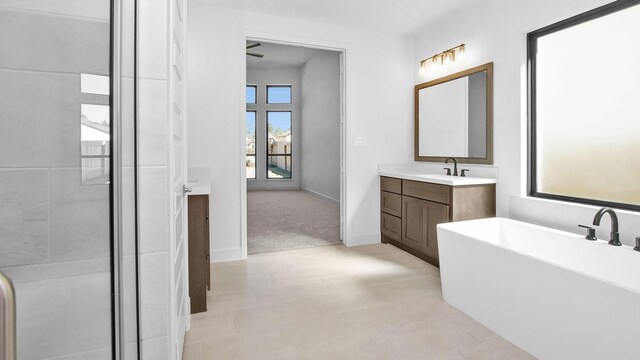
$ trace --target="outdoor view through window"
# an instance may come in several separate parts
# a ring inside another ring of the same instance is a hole
[[[267,85],[265,89],[259,90],[256,85],[246,85],[246,92],[246,133],[245,137],[246,149],[246,161],[245,166],[247,179],[292,179],[292,113],[290,104],[292,103],[292,89],[290,85]],[[259,173],[256,169],[261,169]]]

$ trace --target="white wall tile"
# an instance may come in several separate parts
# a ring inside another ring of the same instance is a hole
[[[111,346],[110,273],[105,273],[58,279],[15,284],[16,291],[18,359],[39,359],[103,349]]]
[[[110,17],[110,2],[103,0],[68,0],[62,1],[40,0],[1,0],[0,7],[4,7],[25,10],[34,10],[40,12],[78,17],[99,19],[107,21]]]
[[[52,169],[50,189],[51,195],[51,215],[50,222],[51,260],[56,261],[108,257],[110,253],[110,220],[109,187],[105,185],[89,186],[81,186],[81,171],[78,167],[70,169]]]
[[[140,252],[145,253],[168,250],[169,237],[169,182],[168,178],[169,176],[167,167],[144,167],[139,170],[139,227],[140,235],[139,242]]]
[[[0,59],[0,68],[72,73],[87,72],[107,75],[109,72],[110,26],[108,21],[77,18],[30,12],[7,10],[0,7],[0,33],[7,34],[19,34],[19,36],[3,36],[3,40],[0,44],[0,51],[3,55]]]
[[[167,94],[167,82],[160,80],[147,80],[141,79],[139,82],[138,95],[139,117],[138,115],[139,133],[139,164],[142,166],[149,166],[168,165],[168,147],[169,141],[167,133],[168,128],[167,105],[168,101]]]
[[[141,306],[140,315],[141,324],[140,332],[143,340],[159,337],[167,335],[168,330],[169,308],[168,300],[170,295],[169,286],[168,252],[158,252],[160,253],[144,254],[140,255],[140,278],[141,294],[140,302]]]
[[[168,338],[165,336],[156,338],[143,340],[142,345],[142,358],[145,359],[162,360],[169,359],[169,349],[167,348]]]
[[[2,130],[0,134],[0,167],[76,166],[80,165],[80,75],[61,75],[42,73],[16,72],[0,70],[0,84],[11,91],[4,92],[0,99],[0,107],[3,111],[2,118]]]
[[[138,27],[138,56],[139,70],[138,77],[148,79],[167,79],[168,69],[168,49],[169,45],[168,22],[168,1],[164,0],[139,0]]]
[[[55,263],[49,263],[18,266],[14,267],[2,268],[2,271],[15,283],[19,283],[57,279],[68,277],[72,277],[100,273],[109,272],[111,267],[111,261],[109,257],[104,258]]]
[[[48,217],[49,206],[48,201],[48,172],[44,170],[26,170],[13,169],[0,171],[0,210],[0,267],[47,262],[49,258]]]

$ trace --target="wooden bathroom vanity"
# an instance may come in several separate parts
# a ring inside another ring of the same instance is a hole
[[[389,243],[410,253],[434,265],[439,267],[436,225],[442,223],[491,217],[496,215],[496,185],[494,179],[464,178],[458,178],[435,175],[429,176],[394,174],[380,174],[380,210],[381,238],[383,243]]]

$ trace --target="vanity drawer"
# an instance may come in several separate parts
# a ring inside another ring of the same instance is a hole
[[[401,218],[396,217],[385,213],[381,213],[381,233],[391,239],[397,241],[401,241]]]
[[[402,181],[401,179],[386,177],[382,177],[381,175],[380,180],[380,186],[381,190],[398,194],[402,194]]]
[[[407,180],[403,180],[403,195],[405,195],[413,197],[446,204],[450,204],[450,186],[423,182]]]
[[[388,192],[384,191],[381,191],[380,204],[381,211],[394,216],[401,217],[402,205],[401,195]]]

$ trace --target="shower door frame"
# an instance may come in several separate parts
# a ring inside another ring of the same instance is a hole
[[[111,4],[110,41],[110,95],[111,117],[110,197],[111,207],[110,215],[111,219],[111,289],[112,331],[112,358],[116,360],[125,359],[124,317],[123,280],[124,237],[123,232],[123,181],[122,170],[123,166],[122,131],[122,107],[123,47],[125,43],[122,36],[133,36],[133,58],[133,124],[134,134],[132,134],[134,141],[133,149],[134,219],[130,219],[135,225],[134,247],[136,292],[135,296],[136,306],[136,358],[141,359],[139,284],[138,206],[138,154],[137,91],[138,87],[137,76],[137,46],[138,42],[137,23],[137,0],[110,0]],[[124,22],[124,1],[133,1],[133,34],[124,34],[123,30]]]

